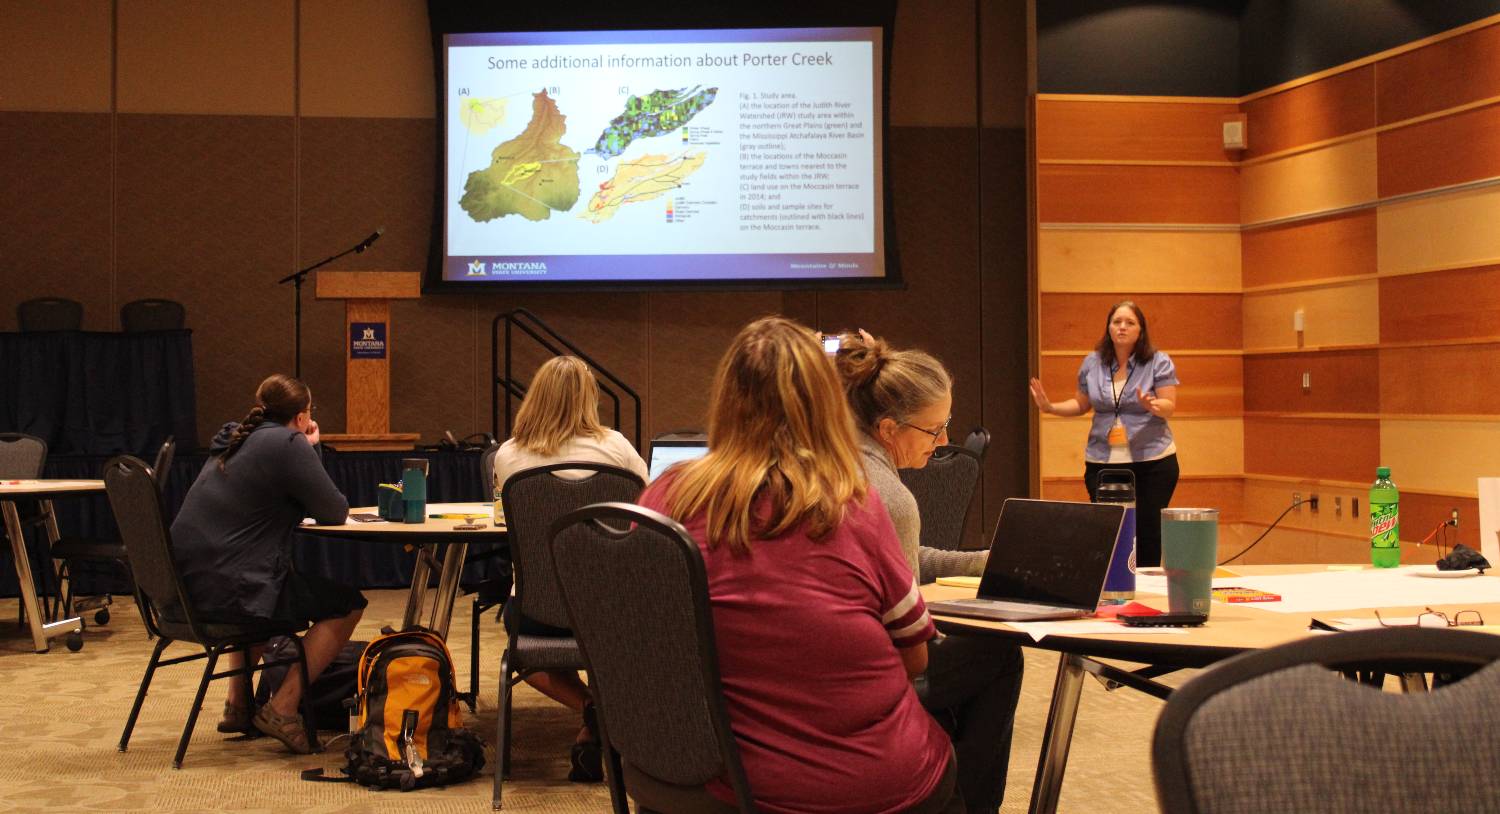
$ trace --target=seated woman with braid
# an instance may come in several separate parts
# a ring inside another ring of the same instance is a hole
[[[316,679],[349,638],[367,603],[359,591],[328,579],[297,573],[292,567],[292,533],[304,517],[311,516],[320,524],[341,524],[348,515],[348,502],[329,477],[314,446],[319,442],[319,426],[312,416],[311,390],[294,378],[277,373],[265,379],[256,391],[256,403],[242,421],[224,425],[209,450],[215,457],[202,468],[172,526],[176,562],[192,603],[204,621],[242,624],[270,620],[312,624],[303,637],[309,679]],[[253,711],[248,681],[232,680],[219,732],[259,731],[274,737],[294,753],[311,753],[298,710],[303,689],[299,670],[290,670],[267,706]],[[229,668],[242,667],[245,656],[235,652],[224,657]],[[248,653],[252,664],[260,659],[260,647]]]

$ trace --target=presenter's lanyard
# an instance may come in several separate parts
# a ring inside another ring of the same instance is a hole
[[[1120,418],[1120,408],[1121,398],[1128,384],[1133,367],[1133,360],[1127,361],[1126,374],[1126,379],[1117,390],[1114,385],[1113,375],[1117,367],[1113,365],[1106,372],[1106,381],[1107,391],[1112,395],[1114,410],[1118,422]]]

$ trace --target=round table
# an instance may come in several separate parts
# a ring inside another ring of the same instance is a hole
[[[18,587],[36,652],[43,653],[49,650],[48,640],[65,635],[68,649],[74,652],[82,648],[82,623],[79,617],[44,619],[31,568],[22,525],[15,502],[21,500],[38,500],[41,506],[40,520],[44,523],[49,547],[60,539],[52,498],[96,494],[104,490],[103,480],[49,479],[0,480],[0,509],[11,548],[18,581]]]

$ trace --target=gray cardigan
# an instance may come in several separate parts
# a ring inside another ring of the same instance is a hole
[[[920,545],[920,512],[915,498],[902,482],[892,459],[880,443],[867,434],[860,433],[860,443],[868,481],[883,502],[897,532],[903,552],[913,573],[923,585],[940,577],[960,575],[982,575],[987,557],[987,551],[948,551]]]

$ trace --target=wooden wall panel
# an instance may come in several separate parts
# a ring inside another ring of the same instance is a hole
[[[1404,554],[1409,554],[1417,561],[1430,563],[1442,556],[1436,545],[1439,539],[1462,543],[1477,550],[1481,548],[1478,508],[1478,499],[1471,497],[1458,497],[1430,494],[1402,488],[1400,498],[1401,537],[1404,542],[1411,543],[1419,542],[1450,517],[1453,508],[1459,511],[1459,525],[1456,529],[1449,527],[1446,537],[1435,538],[1433,545],[1419,547],[1415,545],[1403,545]]]
[[[1442,268],[1460,265],[1476,265],[1500,263],[1500,229],[1488,228],[1488,224],[1500,223],[1500,189],[1487,188],[1380,206],[1377,210],[1378,267],[1382,274]]]
[[[1380,421],[1374,420],[1245,417],[1244,422],[1244,458],[1246,475],[1272,475],[1319,479],[1362,481],[1373,476],[1374,468],[1380,464]]]
[[[1246,288],[1336,277],[1375,274],[1377,269],[1376,212],[1367,209],[1329,217],[1246,231],[1241,235],[1243,284]]]
[[[1243,512],[1242,500],[1243,486],[1242,480],[1239,476],[1223,478],[1186,476],[1180,478],[1170,503],[1174,507],[1197,507],[1218,508],[1220,512],[1221,534],[1224,524],[1240,522]],[[1042,498],[1058,500],[1088,501],[1081,470],[1072,477],[1055,477],[1044,480],[1042,484]]]
[[[1132,297],[1145,314],[1153,344],[1169,353],[1181,349],[1240,349],[1242,340],[1240,317],[1240,296],[1232,294],[1145,294]],[[1122,298],[1113,294],[1083,294],[1043,293],[1040,298],[1039,343],[1043,350],[1085,350],[1093,348],[1103,333],[1112,305]]]
[[[1383,348],[1379,351],[1380,398],[1382,410],[1388,413],[1474,415],[1497,413],[1495,390],[1490,384],[1500,367],[1500,343],[1431,347]],[[1492,468],[1500,471],[1500,461]]]
[[[420,0],[317,0],[300,4],[300,110],[303,116],[406,117],[430,119],[435,116],[432,45],[425,4]]]
[[[118,111],[132,113],[287,115],[294,114],[295,6],[292,0],[269,0],[249,4],[234,0],[118,0]]]
[[[1491,475],[1500,466],[1500,415],[1492,421],[1384,420],[1380,430],[1380,465],[1391,466],[1393,479],[1401,489],[1447,492],[1470,495],[1477,492],[1476,477],[1480,474]]]
[[[1241,222],[1247,224],[1330,210],[1373,201],[1377,194],[1376,173],[1377,169],[1375,136],[1363,138],[1243,167],[1240,171],[1240,200]]]
[[[1039,457],[1041,477],[1081,477],[1084,467],[1084,456],[1086,441],[1092,419],[1092,415],[1080,417],[1062,418],[1043,416],[1039,422]]]
[[[1240,222],[1238,170],[1226,167],[1172,166],[1120,166],[1045,165],[1038,167],[1037,192],[1040,223],[1136,223],[1227,224]]]
[[[1380,61],[1376,66],[1378,119],[1380,124],[1393,123],[1481,99],[1500,95],[1500,63],[1494,56],[1500,52],[1500,26],[1489,26]]]
[[[1500,105],[1491,105],[1380,133],[1378,137],[1379,195],[1386,197],[1500,176]]]
[[[1175,355],[1173,361],[1183,384],[1179,387],[1178,411],[1196,414],[1236,415],[1241,412],[1245,393],[1241,358],[1238,354],[1221,356]],[[1077,386],[1077,372],[1082,356],[1045,356],[1041,357],[1040,376],[1049,398],[1055,401],[1064,401],[1073,396]]]
[[[1291,505],[1293,493],[1300,494],[1304,500],[1316,494],[1320,500],[1317,511],[1306,505],[1289,512],[1273,536],[1283,530],[1298,529],[1315,532],[1320,535],[1337,535],[1357,540],[1368,548],[1368,527],[1367,487],[1327,483],[1312,479],[1298,481],[1270,480],[1246,477],[1244,487],[1245,515],[1247,520],[1267,525]],[[1359,506],[1356,514],[1354,502],[1357,497]],[[1373,470],[1368,477],[1373,480]]]
[[[1182,475],[1224,477],[1238,477],[1244,470],[1244,454],[1242,423],[1241,418],[1177,416],[1170,421]],[[1041,468],[1043,477],[1070,477],[1082,474],[1084,467],[1086,443],[1092,416],[1065,418],[1048,417],[1042,419]]]
[[[1249,147],[1245,150],[1244,159],[1254,159],[1285,150],[1363,131],[1375,127],[1374,65],[1368,65],[1247,102],[1242,107],[1248,118],[1247,134]]]
[[[1298,290],[1246,293],[1243,300],[1245,350],[1282,350],[1299,347],[1298,338],[1294,328],[1294,313],[1301,308],[1305,318],[1302,344],[1309,348],[1372,344],[1379,342],[1379,287],[1375,278]]]
[[[1380,279],[1380,335],[1383,342],[1400,342],[1463,339],[1500,336],[1500,264],[1475,268],[1461,269]]]
[[[63,112],[109,112],[111,104],[111,3],[107,0],[59,0],[43,3],[26,0],[5,0],[0,5],[0,81],[0,110]]]
[[[1244,361],[1244,410],[1250,412],[1376,413],[1381,409],[1379,394],[1380,383],[1374,374],[1378,368],[1377,353],[1374,349],[1324,352],[1245,356]],[[1304,373],[1310,375],[1311,387],[1305,393],[1301,385]]]
[[[1039,160],[1106,160],[1226,162],[1237,158],[1222,147],[1221,122],[1224,117],[1238,112],[1238,105],[1231,103],[1210,104],[1186,102],[1131,101],[1071,101],[1040,99],[1037,104],[1036,129],[1037,156]]]
[[[1038,286],[1041,291],[1117,291],[1123,296],[1134,292],[1182,290],[1238,292],[1240,285],[1241,237],[1237,231],[1147,231],[1076,229],[1043,229],[1038,232]]]

